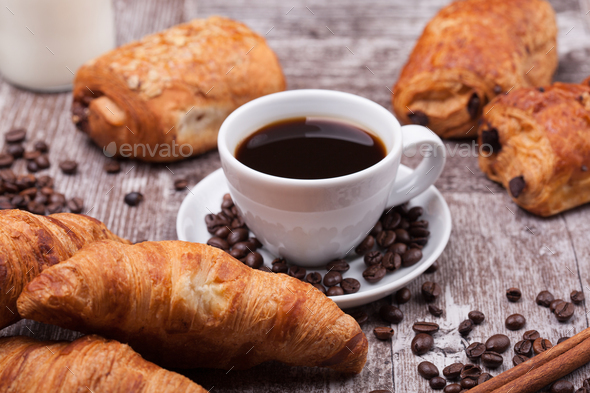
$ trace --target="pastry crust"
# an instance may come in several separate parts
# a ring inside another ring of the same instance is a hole
[[[590,201],[590,115],[590,85],[556,83],[551,86],[540,89],[526,88],[516,89],[509,94],[498,97],[485,108],[486,113],[479,129],[479,143],[486,143],[492,146],[493,152],[489,157],[479,156],[480,169],[491,179],[500,183],[507,188],[514,202],[526,210],[541,216],[550,216]]]
[[[16,300],[25,286],[46,268],[65,260],[69,258],[84,245],[93,241],[107,239],[128,243],[128,241],[120,238],[109,231],[104,224],[93,218],[83,215],[64,213],[55,214],[48,216],[39,216],[20,210],[1,210],[0,218],[0,329],[14,323],[20,319],[16,307]]]
[[[206,393],[207,391],[184,376],[163,369],[143,359],[128,346],[112,340],[106,340],[98,336],[85,336],[72,342],[40,341],[24,336],[0,338],[0,392],[37,393],[67,393],[90,392],[129,393]]]
[[[224,119],[236,108],[255,98],[285,89],[285,81],[278,59],[263,38],[241,23],[223,17],[210,17],[175,26],[118,48],[86,63],[78,70],[74,82],[72,116],[73,122],[110,156],[131,157],[150,162],[167,162],[180,160],[215,148],[219,128]]]
[[[265,361],[276,360],[290,365],[328,367],[342,372],[359,373],[365,364],[368,346],[366,337],[355,320],[341,311],[335,303],[311,285],[286,275],[253,270],[221,250],[204,245],[179,241],[145,242],[131,246],[111,241],[90,244],[67,261],[48,269],[28,285],[18,301],[18,309],[23,317],[83,332],[93,332],[128,343],[147,359],[165,367],[184,368],[206,367],[228,369],[245,369]]]
[[[428,23],[416,44],[394,87],[392,98],[394,112],[401,122],[407,124],[415,123],[427,126],[443,138],[463,138],[477,135],[477,120],[481,116],[483,107],[498,94],[520,87],[550,84],[558,59],[556,45],[557,30],[554,12],[549,3],[543,0],[465,0],[455,2],[444,8]]]

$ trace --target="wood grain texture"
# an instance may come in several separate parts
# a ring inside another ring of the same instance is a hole
[[[404,322],[394,327],[396,333],[392,342],[381,342],[373,336],[372,329],[383,324],[376,314],[380,306],[391,301],[389,297],[362,308],[371,316],[363,328],[370,342],[368,364],[358,377],[344,377],[326,370],[287,367],[276,363],[265,364],[248,371],[193,370],[184,373],[212,392],[368,392],[375,389],[386,389],[395,392],[431,392],[426,382],[417,376],[416,365],[425,358],[441,368],[455,361],[465,361],[464,348],[468,342],[483,341],[493,333],[506,333],[515,344],[522,332],[507,332],[503,322],[508,315],[519,312],[527,317],[527,328],[534,328],[555,343],[559,337],[573,334],[588,326],[588,302],[576,307],[574,320],[560,325],[547,309],[535,305],[534,299],[539,290],[548,289],[558,297],[569,298],[570,291],[583,288],[590,300],[590,206],[584,206],[549,219],[540,219],[519,209],[500,186],[490,181],[479,171],[475,154],[465,154],[464,141],[446,142],[449,155],[446,168],[436,184],[447,200],[452,211],[454,227],[449,244],[439,260],[442,268],[433,275],[424,275],[409,285],[414,300],[400,307],[405,314]],[[449,0],[423,0],[416,2],[400,0],[341,1],[317,0],[311,3],[298,0],[286,2],[259,0],[173,0],[164,2],[155,0],[116,0],[117,39],[120,44],[195,17],[223,15],[243,21],[266,38],[279,57],[290,89],[317,88],[341,90],[364,96],[390,109],[390,90],[426,22]],[[176,239],[175,220],[180,203],[189,191],[174,191],[173,180],[185,176],[193,185],[220,166],[217,151],[184,162],[167,165],[150,165],[131,161],[123,162],[121,174],[109,175],[101,169],[108,159],[71,125],[69,110],[72,95],[66,93],[39,95],[17,89],[0,80],[0,134],[18,125],[29,129],[29,145],[38,139],[46,139],[51,145],[52,166],[47,172],[56,178],[57,190],[69,196],[82,196],[90,215],[105,222],[112,231],[133,241]],[[578,83],[590,73],[590,0],[552,0],[559,26],[558,46],[560,65],[554,80]],[[415,357],[408,348],[413,335],[411,325],[414,320],[434,320],[441,324],[441,331],[435,337],[435,349],[422,357]],[[2,331],[0,336],[23,334],[42,339],[74,339],[80,334],[29,321],[22,321]],[[419,294],[421,283],[432,279],[442,285],[445,294],[436,303],[446,310],[441,319],[430,316]],[[464,341],[455,330],[471,309],[483,310],[487,319]],[[57,163],[66,157],[80,162],[78,176],[65,176],[58,170]],[[123,197],[129,191],[140,191],[147,197],[140,206],[133,208],[124,204]],[[524,293],[519,303],[508,303],[503,293],[509,286],[519,286]],[[578,388],[590,374],[590,367],[586,366],[568,377]],[[504,365],[496,374],[510,366],[513,353],[511,349],[504,354]],[[22,162],[14,170],[25,173]],[[415,159],[404,161],[415,166]]]

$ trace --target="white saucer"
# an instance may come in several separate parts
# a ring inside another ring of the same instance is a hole
[[[369,303],[391,294],[409,283],[420,275],[435,262],[444,249],[450,236],[452,224],[450,211],[446,202],[440,193],[435,187],[431,186],[422,194],[410,201],[410,206],[418,205],[424,207],[424,213],[421,218],[429,221],[430,238],[423,250],[423,257],[418,263],[410,267],[401,269],[393,273],[388,273],[379,283],[371,284],[364,280],[362,273],[366,267],[362,258],[353,253],[347,259],[350,265],[350,270],[343,274],[344,278],[350,277],[355,278],[362,284],[358,293],[330,297],[342,308],[354,307]],[[209,175],[196,185],[186,197],[180,207],[177,218],[177,233],[179,240],[193,242],[206,243],[211,236],[207,230],[204,219],[208,213],[219,213],[223,195],[229,192],[225,176],[221,168]],[[270,263],[275,257],[263,248],[257,250],[264,257],[265,265],[270,267]],[[406,176],[413,170],[401,164],[397,176]],[[317,271],[324,275],[327,271],[321,267],[317,269],[307,269],[307,272]]]

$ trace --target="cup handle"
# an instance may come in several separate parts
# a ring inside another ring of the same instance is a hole
[[[425,127],[417,125],[406,125],[401,128],[403,144],[402,150],[402,154],[406,154],[408,150],[415,147],[419,151],[421,145],[425,144],[431,147],[428,152],[425,152],[423,159],[416,169],[409,175],[401,179],[396,179],[388,200],[388,207],[399,205],[415,197],[423,192],[438,179],[444,167],[446,160],[446,149],[441,139],[429,129]]]

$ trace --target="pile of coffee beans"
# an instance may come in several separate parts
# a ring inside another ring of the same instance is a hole
[[[548,291],[544,290],[537,295],[536,299],[536,303],[541,306],[548,308],[555,316],[558,321],[564,323],[570,320],[573,316],[575,312],[575,305],[579,305],[585,300],[583,292],[575,290],[571,292],[570,296],[571,302],[567,302],[561,299],[555,299],[554,295]]]

